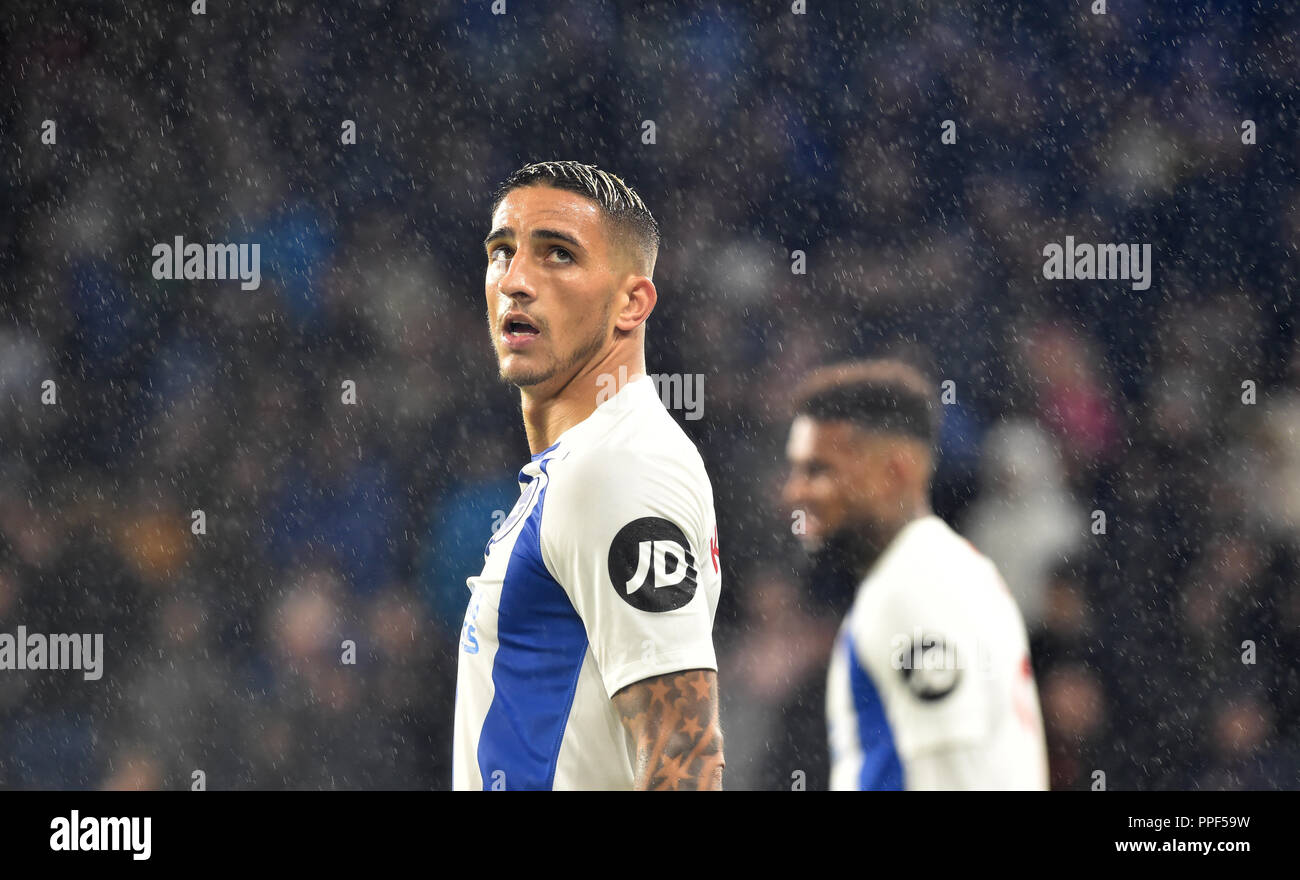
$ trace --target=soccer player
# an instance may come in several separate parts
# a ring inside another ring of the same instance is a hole
[[[939,412],[928,382],[918,371],[899,361],[879,360],[838,365],[817,371],[799,388],[786,453],[791,472],[783,492],[807,551],[836,554],[861,578],[851,610],[840,628],[827,677],[826,709],[831,757],[831,788],[838,790],[921,789],[1046,789],[1047,760],[1039,701],[1031,670],[1024,621],[993,563],[931,512],[928,501]]]
[[[519,472],[520,499],[488,542],[482,574],[467,581],[472,592],[462,627],[455,712],[453,786],[457,789],[721,789],[723,763],[712,627],[721,582],[712,489],[696,448],[664,408],[644,362],[646,322],[658,299],[652,276],[658,249],[658,226],[640,197],[618,177],[589,165],[558,161],[529,164],[510,176],[497,191],[485,246],[487,321],[502,380],[518,388],[531,459]]]

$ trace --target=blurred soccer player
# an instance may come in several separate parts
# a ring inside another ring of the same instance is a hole
[[[502,379],[518,388],[532,460],[519,471],[521,498],[487,544],[484,569],[468,581],[472,592],[462,630],[456,701],[453,784],[456,789],[720,789],[723,764],[712,628],[721,583],[711,485],[698,452],[661,403],[644,363],[645,323],[657,301],[653,272],[658,247],[658,226],[639,196],[616,176],[572,161],[527,165],[506,179],[497,192],[485,246],[487,320]]]
[[[932,512],[928,501],[939,412],[927,380],[902,362],[885,360],[839,365],[815,372],[799,390],[787,447],[790,474],[783,493],[786,503],[804,516],[803,544],[812,553],[838,553],[861,579],[852,608],[840,629],[826,681],[832,789],[1046,789],[1047,762],[1040,708],[1022,618],[994,565]]]

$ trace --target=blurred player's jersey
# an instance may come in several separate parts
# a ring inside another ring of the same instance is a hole
[[[840,629],[827,678],[827,712],[831,757],[831,787],[836,790],[929,789],[1047,789],[1047,759],[1039,701],[1031,670],[1024,621],[993,563],[935,515],[909,522],[896,536],[861,582],[852,608]]]
[[[455,714],[453,788],[458,789],[630,789],[635,781],[627,736],[610,698],[623,687],[654,676],[691,669],[717,669],[711,631],[721,585],[712,490],[698,451],[662,405],[650,376],[640,376],[598,406],[590,417],[568,430],[520,471],[521,498],[488,542],[483,572],[467,582],[472,593],[461,633]]]

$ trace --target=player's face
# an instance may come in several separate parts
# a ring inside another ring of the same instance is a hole
[[[816,552],[832,536],[841,532],[871,532],[887,502],[889,481],[886,452],[869,434],[847,421],[819,421],[801,415],[792,423],[786,450],[789,475],[783,490],[783,499],[792,512],[803,514],[791,521],[805,550]]]
[[[627,272],[607,235],[599,205],[581,195],[543,185],[531,185],[512,190],[497,207],[485,245],[487,260],[485,290],[489,328],[502,380],[523,388],[553,381],[561,387],[611,340],[613,324],[611,318],[613,296]]]

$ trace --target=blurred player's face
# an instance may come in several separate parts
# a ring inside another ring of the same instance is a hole
[[[531,185],[512,190],[496,208],[485,247],[488,261],[485,288],[489,328],[503,381],[525,388],[552,381],[560,388],[611,341],[614,324],[611,318],[614,295],[627,276],[627,262],[611,240],[599,205],[581,195],[543,185]]]
[[[803,513],[792,520],[796,535],[806,550],[815,554],[832,538],[843,538],[854,544],[876,544],[891,513],[897,511],[902,490],[895,468],[891,466],[892,439],[866,431],[847,421],[819,421],[800,415],[792,424],[786,451],[789,474],[782,497],[793,513]]]

